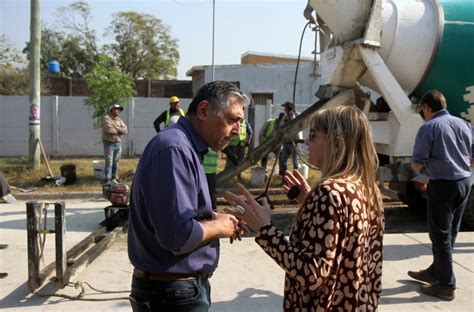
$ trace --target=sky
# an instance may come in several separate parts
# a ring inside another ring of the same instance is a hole
[[[306,23],[302,13],[308,0],[215,0],[215,50],[214,65],[240,64],[241,55],[248,51],[297,56],[301,34]],[[122,11],[133,11],[150,14],[160,19],[170,28],[172,37],[178,40],[180,55],[177,79],[191,79],[185,75],[192,66],[212,64],[212,24],[213,0],[86,0],[91,7],[92,17],[91,27],[95,29],[99,38],[103,37],[106,28],[110,25],[112,14]],[[25,46],[25,42],[29,41],[30,13],[30,0],[0,0],[0,31],[20,52]],[[56,18],[54,14],[57,8],[75,2],[70,0],[40,0],[42,24],[54,27]],[[314,46],[314,32],[306,31],[302,48],[302,56],[311,57]],[[106,38],[99,43],[108,42]]]

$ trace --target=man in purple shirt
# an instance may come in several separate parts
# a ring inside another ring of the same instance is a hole
[[[209,191],[202,160],[209,149],[222,150],[228,145],[232,137],[239,133],[240,124],[244,117],[243,110],[249,99],[232,83],[221,81],[205,84],[198,92],[190,105],[186,116],[179,119],[177,123],[160,132],[149,142],[142,155],[135,174],[131,190],[128,242],[128,250],[129,258],[134,267],[130,300],[134,311],[208,311],[210,304],[210,285],[208,279],[217,267],[219,255],[219,238],[229,237],[236,238],[241,232],[241,227],[237,219],[231,215],[213,212]]]
[[[427,283],[419,289],[424,293],[447,300],[453,300],[455,296],[456,281],[453,270],[452,259],[453,248],[460,226],[463,212],[469,197],[471,186],[471,176],[470,163],[472,155],[472,136],[471,125],[462,119],[450,115],[446,109],[447,105],[445,98],[442,93],[433,89],[423,96],[422,101],[423,115],[426,122],[418,131],[413,152],[412,168],[416,171],[424,169],[430,179],[427,190],[428,198],[428,223],[429,235],[432,242],[433,262],[427,269],[416,272],[408,270],[408,276]]]

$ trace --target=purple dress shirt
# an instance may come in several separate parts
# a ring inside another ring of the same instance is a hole
[[[146,271],[158,273],[172,273],[185,274],[194,273],[205,274],[212,273],[217,266],[219,255],[219,240],[215,239],[200,247],[200,242],[203,236],[203,230],[199,220],[212,218],[212,206],[207,182],[203,165],[203,156],[208,152],[208,147],[186,118],[179,118],[178,123],[158,133],[147,145],[140,159],[134,178],[131,190],[128,241],[128,250],[129,258],[134,267]]]

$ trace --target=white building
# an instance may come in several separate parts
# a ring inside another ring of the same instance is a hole
[[[241,58],[242,64],[228,65],[218,65],[214,67],[214,80],[232,81],[245,93],[249,96],[255,108],[255,119],[254,130],[257,134],[261,126],[267,119],[277,117],[282,110],[281,104],[287,101],[293,101],[293,92],[295,84],[295,75],[297,58],[293,56],[271,54],[252,52],[245,52]],[[312,58],[302,58],[300,63],[296,82],[295,101],[297,111],[303,111],[318,100],[315,94],[319,87],[320,81],[317,64]],[[192,78],[194,95],[200,87],[212,80],[212,66],[206,65],[204,66],[194,66],[185,74]]]

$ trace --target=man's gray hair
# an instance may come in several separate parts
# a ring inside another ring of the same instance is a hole
[[[224,81],[215,81],[206,84],[200,88],[190,105],[187,112],[188,115],[193,115],[196,113],[198,104],[204,101],[209,102],[212,109],[214,113],[219,113],[230,104],[229,100],[234,97],[238,101],[243,103],[245,108],[249,103],[249,98],[234,84],[230,82]]]

